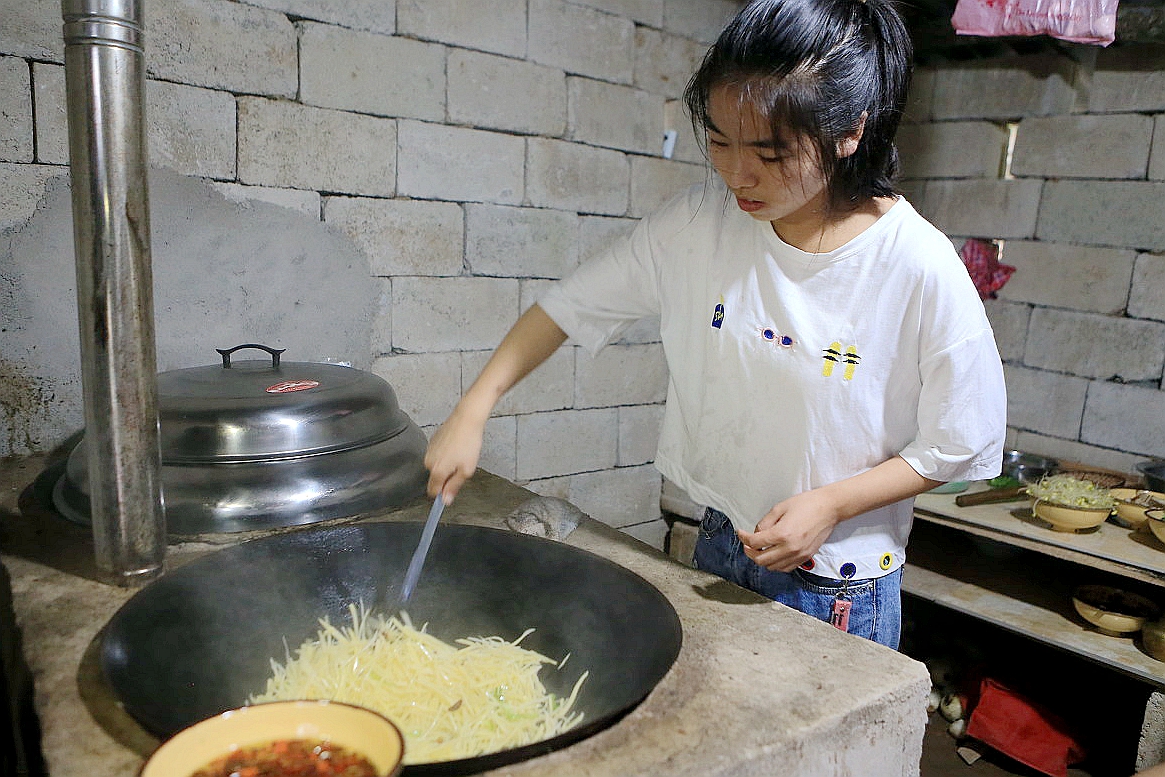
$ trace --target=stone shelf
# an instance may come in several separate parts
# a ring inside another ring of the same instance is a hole
[[[906,593],[1063,650],[1147,682],[1158,688],[1165,688],[1165,665],[1144,652],[1137,637],[1118,637],[1099,632],[1075,612],[1071,594],[1078,585],[1096,583],[1114,585],[1148,596],[1165,609],[1165,547],[1149,531],[1134,531],[1109,522],[1092,531],[1076,533],[1055,531],[1030,513],[1030,500],[970,507],[957,507],[953,495],[923,494],[916,500],[916,522],[909,546],[902,587]]]

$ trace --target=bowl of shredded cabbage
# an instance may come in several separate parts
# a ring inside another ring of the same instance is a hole
[[[1069,532],[1092,529],[1103,523],[1113,511],[1116,501],[1108,489],[1100,486],[1094,482],[1067,474],[1048,475],[1026,488],[1027,495],[1035,499],[1032,512],[1055,530]]]

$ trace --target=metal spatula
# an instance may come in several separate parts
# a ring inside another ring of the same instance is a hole
[[[443,494],[439,493],[435,499],[423,529],[421,538],[407,569],[400,599],[402,604],[408,602],[414,590],[418,580],[438,523],[444,508]]]

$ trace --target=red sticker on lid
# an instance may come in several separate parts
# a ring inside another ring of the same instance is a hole
[[[272,385],[265,389],[266,393],[281,394],[311,389],[320,386],[319,381],[309,380],[288,380]]]

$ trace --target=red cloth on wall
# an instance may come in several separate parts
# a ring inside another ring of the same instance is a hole
[[[979,698],[968,720],[967,734],[1017,761],[1052,777],[1067,777],[1067,767],[1082,760],[1086,754],[1084,748],[1072,735],[1066,722],[1053,713],[990,678],[984,678],[980,684]]]

